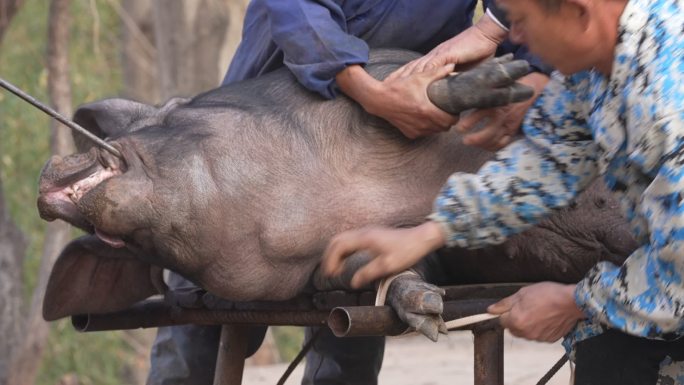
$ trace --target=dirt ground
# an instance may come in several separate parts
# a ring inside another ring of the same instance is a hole
[[[440,342],[434,343],[420,336],[389,339],[386,346],[385,357],[379,383],[381,385],[440,385],[454,384],[463,385],[473,384],[473,353],[472,334],[466,331],[461,332],[452,332],[447,336],[440,336]],[[504,352],[505,385],[535,385],[539,380],[564,353],[560,343],[552,344],[536,343],[519,339],[506,334]],[[250,366],[245,368],[243,384],[250,385],[275,385],[286,368],[287,364],[266,366]],[[569,385],[570,370],[567,363],[547,385]],[[297,369],[285,384],[290,385],[299,385],[303,369],[303,363]]]

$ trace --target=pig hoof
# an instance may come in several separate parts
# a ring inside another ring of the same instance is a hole
[[[419,276],[405,275],[395,279],[390,286],[387,296],[388,302],[397,313],[400,318],[410,326],[433,341],[437,341],[438,335],[440,333],[446,334],[446,327],[441,316],[443,308],[443,300],[444,290],[436,286],[423,281]]]

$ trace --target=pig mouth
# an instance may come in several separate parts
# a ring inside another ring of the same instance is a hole
[[[123,174],[120,169],[113,167],[106,167],[99,166],[95,170],[79,179],[72,182],[68,181],[66,185],[59,187],[54,186],[46,191],[42,191],[40,195],[38,204],[41,217],[49,221],[57,219],[61,219],[90,233],[95,233],[102,241],[111,246],[117,248],[125,247],[124,241],[119,237],[109,234],[93,225],[79,210],[79,203],[86,194],[101,183],[115,176]],[[68,179],[73,181],[73,177]]]
[[[95,187],[104,181],[114,176],[122,174],[119,170],[109,167],[100,169],[84,178],[77,181],[61,190],[56,192],[58,195],[64,195],[76,206],[83,196]]]

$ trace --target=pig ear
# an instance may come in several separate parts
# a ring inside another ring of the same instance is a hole
[[[95,135],[103,139],[113,137],[117,137],[131,130],[133,123],[148,117],[156,113],[156,108],[148,105],[124,99],[115,98],[94,102],[80,106],[75,113],[73,119],[77,123]],[[81,134],[74,132],[74,141],[79,152],[86,152],[93,144]]]
[[[124,309],[137,302],[157,293],[151,280],[152,266],[136,259],[125,249],[113,249],[94,236],[85,236],[71,242],[59,256],[53,268],[48,282],[43,304],[43,318],[49,321],[76,314],[97,313],[106,313]]]

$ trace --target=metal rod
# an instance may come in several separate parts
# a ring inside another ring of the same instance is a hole
[[[325,311],[263,311],[184,309],[169,305],[162,301],[153,299],[141,302],[123,311],[105,314],[93,314],[72,316],[72,323],[76,330],[83,332],[113,330],[122,330],[187,324],[210,325],[240,324],[281,325],[310,326],[324,326],[329,313]]]
[[[395,312],[388,306],[353,306],[349,307],[339,307],[332,310],[328,319],[328,326],[336,337],[380,336],[395,336],[404,333],[409,327],[401,321]]]
[[[213,385],[240,385],[242,381],[245,360],[247,355],[248,345],[248,325],[223,325],[222,329],[218,354],[217,358],[216,369]]]
[[[37,100],[10,83],[1,78],[0,79],[0,87],[4,88],[27,102],[63,124],[85,136],[99,146],[103,148],[119,158],[122,158],[121,153],[115,148],[101,139],[74,122],[64,117],[53,109]]]
[[[474,341],[474,385],[504,385],[503,331],[502,327],[481,327],[473,329]]]
[[[408,325],[402,322],[393,309],[388,306],[350,306],[348,307],[338,307],[332,310],[328,319],[328,326],[336,337],[372,336],[394,336],[402,334],[408,329]],[[442,316],[445,321],[456,319],[486,312],[487,307],[497,301],[497,299],[477,299],[473,300],[457,300],[444,302]],[[469,325],[453,330],[471,330],[476,325]],[[498,324],[496,319],[493,324]]]
[[[332,310],[328,319],[328,326],[336,337],[386,336],[396,336],[402,334],[409,328],[389,306],[341,306]],[[446,321],[452,320],[486,312],[488,306],[497,301],[496,299],[478,299],[474,300],[445,301],[441,317]],[[477,325],[467,325],[453,330],[470,330]],[[486,323],[495,325],[499,322],[495,320]]]

